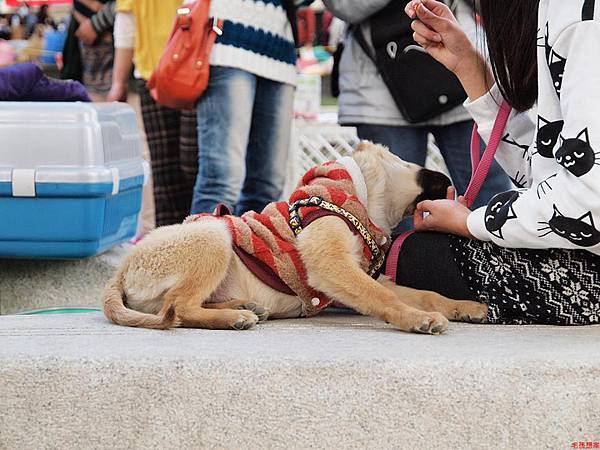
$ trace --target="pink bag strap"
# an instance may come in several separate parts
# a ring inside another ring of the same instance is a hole
[[[501,105],[486,149],[480,160],[480,139],[477,124],[474,125],[471,142],[471,155],[472,175],[471,180],[464,195],[468,207],[470,209],[479,193],[492,165],[498,147],[503,137],[505,128],[512,110],[509,104],[505,100]]]
[[[393,280],[397,277],[396,276],[399,258],[402,246],[409,236],[410,237],[416,231],[412,230],[400,235],[395,239],[389,251],[387,258],[385,270],[385,275],[389,278]]]
[[[480,159],[480,138],[477,125],[475,124],[473,130],[471,144],[471,153],[472,175],[471,180],[464,196],[469,208],[472,206],[488,174],[492,164],[498,147],[503,137],[505,128],[512,110],[509,104],[505,100],[501,105],[486,149]],[[390,248],[387,259],[385,271],[385,275],[393,280],[396,276],[400,252],[404,243],[416,231],[412,230],[397,237]]]

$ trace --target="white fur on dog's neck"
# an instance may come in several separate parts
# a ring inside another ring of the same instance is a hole
[[[361,161],[362,166],[354,157],[349,157],[352,161],[351,166],[355,166],[360,174],[357,178],[359,178],[366,191],[365,197],[366,201],[363,203],[366,208],[370,219],[384,234],[389,236],[391,233],[391,228],[386,212],[385,193],[386,187],[385,178],[385,174],[375,167],[368,167],[371,162],[375,163],[374,158]],[[349,171],[354,182],[354,175]]]
[[[337,162],[343,165],[351,176],[354,185],[357,193],[358,198],[363,205],[368,206],[368,190],[365,181],[364,177],[360,168],[354,159],[348,156],[346,156],[338,160]]]

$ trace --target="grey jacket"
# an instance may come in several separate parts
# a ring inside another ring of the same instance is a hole
[[[420,124],[409,124],[402,116],[374,64],[354,39],[352,34],[348,34],[345,41],[345,47],[340,64],[340,73],[339,122],[343,124],[368,124],[394,126],[445,125],[467,120],[471,120],[470,116],[462,105],[427,122]],[[370,41],[370,26],[368,18],[373,14],[387,5],[391,0],[324,0],[325,4],[333,14],[348,23],[353,24],[359,24],[366,39]],[[476,27],[472,11],[463,0],[457,1],[456,12],[457,18],[469,36],[474,40],[476,36]]]

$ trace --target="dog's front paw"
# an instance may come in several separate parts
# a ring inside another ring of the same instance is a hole
[[[484,323],[487,321],[488,307],[485,303],[481,303],[472,301],[458,301],[454,310],[453,309],[451,320],[472,323]]]
[[[446,331],[449,325],[449,321],[441,314],[437,312],[433,312],[431,313],[424,313],[420,315],[416,321],[414,326],[413,331],[418,333],[438,335]]]
[[[251,328],[259,322],[259,317],[255,313],[251,311],[244,310],[239,312],[239,316],[235,318],[232,322],[231,327],[235,330],[247,330]]]
[[[263,322],[267,320],[269,316],[269,310],[266,308],[255,303],[247,303],[238,306],[238,309],[243,310],[252,311],[258,318],[259,322]]]

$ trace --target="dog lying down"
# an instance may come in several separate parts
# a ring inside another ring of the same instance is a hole
[[[213,214],[192,216],[182,224],[162,227],[153,231],[133,249],[114,278],[109,282],[104,295],[104,311],[107,318],[119,325],[160,329],[180,326],[213,329],[247,329],[266,319],[309,317],[318,313],[333,301],[340,302],[360,312],[383,320],[404,331],[432,334],[440,334],[448,328],[448,320],[484,322],[488,306],[476,302],[451,300],[435,293],[398,286],[384,276],[378,276],[390,241],[391,230],[404,218],[412,214],[420,200],[445,198],[450,182],[446,176],[403,161],[381,146],[362,141],[351,156],[315,167],[304,176],[289,201],[269,204],[262,213],[250,212],[240,218],[231,216],[221,208]]]

